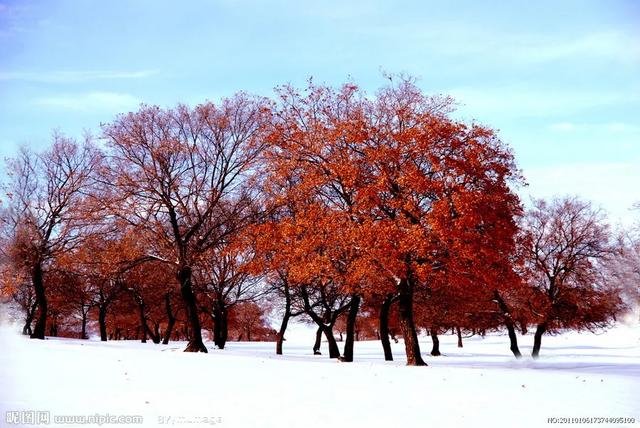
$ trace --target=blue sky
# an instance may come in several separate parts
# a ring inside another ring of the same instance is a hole
[[[86,129],[99,133],[99,123],[111,120],[117,113],[133,110],[140,102],[167,105],[214,100],[241,90],[269,96],[275,86],[285,83],[300,85],[310,76],[322,83],[338,84],[350,79],[370,92],[385,83],[381,71],[409,73],[419,78],[419,84],[426,92],[452,94],[460,104],[459,115],[497,128],[503,140],[513,147],[530,186],[522,190],[523,199],[569,193],[591,200],[611,213],[613,222],[629,223],[640,214],[628,210],[640,195],[640,1],[486,1],[416,2],[350,1],[181,1],[0,1],[0,156],[12,155],[20,144],[42,148],[55,128],[77,137]]]

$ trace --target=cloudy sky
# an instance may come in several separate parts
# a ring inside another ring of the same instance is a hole
[[[241,90],[270,96],[273,87],[287,82],[301,86],[309,75],[319,82],[338,84],[350,79],[371,93],[384,82],[381,71],[409,73],[419,78],[419,84],[426,92],[452,94],[460,104],[459,115],[468,120],[474,119],[498,129],[503,140],[513,147],[530,186],[521,191],[524,199],[569,193],[591,200],[611,213],[613,222],[630,223],[640,213],[628,210],[640,197],[640,2],[634,1],[437,1],[206,1],[60,1],[0,0],[0,156],[12,155],[19,145],[44,146],[54,128],[79,137],[85,129],[99,134],[99,124],[111,120],[115,114],[135,109],[140,102],[166,105],[214,100]]]

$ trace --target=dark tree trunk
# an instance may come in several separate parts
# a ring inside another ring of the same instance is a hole
[[[31,325],[33,321],[36,312],[37,306],[37,302],[34,301],[34,302],[31,306],[27,312],[25,322],[25,324],[22,331],[23,335],[31,335],[32,333],[32,327]]]
[[[107,328],[106,324],[107,306],[105,305],[101,305],[100,307],[99,305],[98,316],[99,326],[101,341],[107,341]],[[117,328],[116,331],[118,330]]]
[[[541,342],[542,336],[546,331],[547,327],[546,323],[542,323],[537,325],[536,331],[534,337],[534,344],[532,352],[532,357],[534,358],[538,358],[541,346]]]
[[[168,320],[167,327],[164,333],[164,337],[162,343],[166,345],[168,344],[175,324],[176,319],[173,313],[171,306],[171,297],[168,292],[165,296],[165,307],[167,315]]]
[[[329,351],[329,358],[340,358],[340,351],[334,336],[332,326],[324,326],[323,330],[328,343]]]
[[[83,309],[82,316],[81,331],[80,335],[80,339],[86,339],[88,338],[86,332],[87,318],[87,314]]]
[[[457,336],[457,346],[458,348],[462,348],[463,346],[461,330],[459,326],[456,326],[455,328]]]
[[[516,358],[521,358],[521,353],[518,346],[517,337],[514,324],[509,320],[505,322],[507,329],[510,342],[510,349]]]
[[[521,358],[521,353],[518,346],[517,340],[517,336],[515,330],[515,326],[508,307],[506,303],[497,290],[496,292],[495,290],[494,297],[499,307],[507,329],[510,342],[510,349],[516,358]]]
[[[149,331],[149,335],[151,338],[154,344],[159,344],[161,340],[161,337],[159,329],[159,324],[158,322],[154,322],[153,327],[154,327],[153,332]]]
[[[355,332],[355,328],[357,316],[359,310],[361,299],[360,295],[354,294],[351,299],[349,307],[349,311],[347,316],[346,329],[346,338],[344,348],[344,354],[342,360],[346,362],[353,362],[353,352]]]
[[[147,332],[148,328],[146,322],[146,320],[144,304],[140,303],[139,304],[139,319],[142,336],[141,342],[146,344],[147,340]]]
[[[399,285],[398,306],[400,318],[400,323],[405,346],[407,361],[407,365],[416,366],[426,366],[426,363],[421,356],[417,333],[414,322],[413,313],[413,285],[406,279],[402,279]]]
[[[184,301],[187,315],[187,321],[190,327],[191,333],[190,340],[184,352],[202,352],[206,353],[207,349],[204,344],[202,338],[201,328],[197,306],[197,300],[192,288],[192,269],[188,266],[182,266],[177,273],[177,278],[180,284],[181,290],[181,295]]]
[[[438,336],[438,329],[435,325],[430,328],[430,333],[432,340],[432,346],[431,355],[434,356],[439,356],[441,355],[439,346],[440,344]]]
[[[391,306],[393,302],[393,295],[388,295],[384,300],[380,309],[379,328],[380,339],[382,344],[383,350],[384,351],[385,361],[393,361],[393,357],[390,343],[389,334],[389,315]]]
[[[323,331],[322,327],[318,327],[317,331],[316,332],[315,340],[313,349],[314,355],[321,355],[320,349],[321,345],[321,339]]]
[[[29,337],[36,339],[45,339],[45,332],[47,317],[47,302],[43,280],[43,276],[41,263],[37,261],[32,271],[32,285],[33,283],[37,304],[39,309],[38,313],[38,317],[32,333]]]
[[[283,355],[283,343],[285,339],[284,337],[288,324],[289,320],[291,316],[291,303],[290,298],[288,294],[288,290],[285,291],[286,296],[285,309],[280,328],[277,334],[276,351],[276,355]]]
[[[228,312],[226,308],[221,304],[219,304],[214,307],[214,344],[220,349],[224,349],[225,346],[228,339]]]

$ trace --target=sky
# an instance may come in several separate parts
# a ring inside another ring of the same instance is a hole
[[[47,145],[54,129],[79,138],[87,130],[99,136],[100,126],[121,113],[134,110],[142,103],[166,106],[214,101],[242,90],[261,95],[272,96],[274,87],[287,83],[300,86],[311,76],[316,82],[337,85],[350,80],[371,94],[385,83],[383,73],[405,73],[416,77],[425,93],[453,95],[459,105],[458,116],[467,121],[475,120],[493,128],[513,150],[529,186],[519,190],[525,203],[532,198],[570,194],[587,199],[608,212],[612,223],[631,224],[640,214],[630,209],[640,196],[640,1],[569,1],[332,1],[170,1],[0,0],[0,157],[11,156],[21,144],[39,150]]]

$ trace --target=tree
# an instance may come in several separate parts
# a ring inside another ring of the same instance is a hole
[[[538,316],[538,322],[534,338],[533,357],[538,357],[543,333],[561,328],[586,328],[605,327],[622,308],[616,284],[612,284],[603,274],[605,262],[618,251],[611,237],[610,230],[601,211],[592,208],[591,204],[575,198],[565,197],[549,201],[535,200],[531,209],[527,211],[522,224],[521,244],[528,272],[528,283],[536,289],[533,305]]]
[[[262,341],[273,340],[275,332],[268,324],[265,314],[268,310],[268,305],[259,305],[254,302],[248,301],[240,302],[231,308],[230,321],[231,329],[236,333],[238,341],[244,340],[249,341]]]
[[[83,205],[86,193],[92,184],[93,176],[101,164],[102,156],[88,137],[82,144],[56,133],[50,148],[44,152],[36,154],[22,148],[17,157],[9,159],[6,166],[9,179],[4,189],[8,199],[8,206],[3,212],[3,222],[9,225],[16,247],[20,252],[19,259],[30,274],[38,308],[38,316],[31,337],[44,340],[48,312],[46,286],[43,277],[51,262],[56,256],[65,252],[74,247],[82,238],[80,231],[89,222]]]
[[[195,272],[196,282],[200,287],[209,305],[207,311],[212,318],[214,330],[214,343],[220,349],[224,349],[228,336],[228,311],[238,304],[243,303],[254,302],[264,294],[266,290],[262,286],[260,275],[252,275],[247,268],[253,256],[250,250],[234,242],[223,242],[217,247],[210,249]]]
[[[283,191],[284,195],[273,198],[285,211],[271,223],[272,229],[282,229],[291,236],[291,245],[283,250],[290,258],[293,273],[304,271],[298,279],[305,287],[333,284],[341,294],[350,296],[354,311],[347,326],[347,343],[353,343],[350,339],[361,296],[396,296],[408,365],[425,365],[420,353],[413,311],[415,293],[430,287],[473,285],[485,269],[480,259],[471,256],[479,244],[474,244],[474,239],[497,233],[495,252],[490,246],[482,251],[497,253],[484,258],[489,261],[502,261],[515,232],[513,217],[520,204],[508,185],[519,180],[511,154],[489,129],[476,125],[469,126],[449,119],[450,99],[424,96],[410,79],[381,89],[372,101],[351,84],[337,90],[311,84],[303,94],[289,87],[281,89],[275,124],[269,138],[267,184]]]
[[[621,289],[621,296],[630,309],[638,311],[640,308],[640,224],[638,224],[622,232],[618,239],[618,244],[621,250],[616,256],[611,258],[607,264],[607,274],[609,278],[619,284]]]
[[[148,250],[147,254],[174,266],[187,314],[191,337],[185,352],[208,352],[202,340],[198,305],[192,282],[192,273],[195,265],[204,253],[217,245],[243,223],[242,218],[248,216],[253,197],[247,183],[263,146],[261,130],[268,115],[265,102],[240,94],[224,101],[218,107],[210,102],[191,109],[183,106],[168,110],[143,106],[138,112],[120,116],[116,121],[103,127],[110,149],[109,170],[103,183],[110,187],[112,213],[127,221],[141,231]]]

